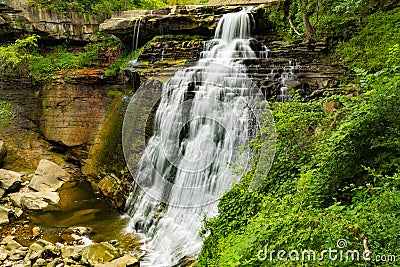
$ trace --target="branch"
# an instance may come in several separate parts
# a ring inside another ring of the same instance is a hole
[[[294,26],[292,21],[290,17],[290,15],[288,18],[291,29],[293,29],[296,34],[300,36],[303,36],[304,34],[299,33]]]
[[[316,11],[316,20],[313,26],[314,29],[317,24],[319,20],[319,17],[320,3],[321,5],[320,0],[317,0]]]

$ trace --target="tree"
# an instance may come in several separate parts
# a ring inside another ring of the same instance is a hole
[[[310,19],[309,19],[312,12],[310,13],[307,8],[308,4],[308,1],[306,0],[300,0],[301,4],[302,17],[305,31],[306,39],[307,42],[310,43],[314,42],[315,36],[315,30],[314,26],[310,23]],[[317,5],[318,7],[318,2]]]

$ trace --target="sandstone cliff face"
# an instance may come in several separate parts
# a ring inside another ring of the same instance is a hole
[[[4,77],[0,82],[1,88],[1,100],[10,102],[15,115],[8,127],[0,127],[0,137],[4,142],[8,153],[4,160],[4,167],[16,170],[26,170],[34,168],[42,158],[52,158],[58,161],[71,161],[79,166],[84,164],[88,161],[98,162],[89,169],[90,174],[96,174],[104,164],[97,159],[100,153],[88,153],[94,144],[100,143],[98,135],[102,133],[102,140],[115,146],[120,137],[120,125],[114,124],[114,127],[108,127],[107,121],[123,108],[120,103],[127,88],[122,82],[117,79],[103,78],[101,70],[67,70],[59,73],[43,87],[32,85],[28,78],[25,82],[12,77]],[[112,131],[118,132],[117,137]]]
[[[35,92],[41,88],[33,85],[28,78],[7,75],[1,77],[0,84],[1,100],[10,103],[11,107],[15,114],[11,121],[10,125],[6,127],[0,127],[0,138],[3,139],[7,154],[3,162],[4,167],[18,171],[32,168],[33,170],[39,162],[41,156],[45,156],[48,150],[47,144],[40,136],[38,125],[38,119],[41,113],[41,109],[40,100],[35,96]]]
[[[40,123],[40,128],[46,140],[57,142],[69,147],[80,146],[91,143],[95,136],[105,116],[107,107],[113,99],[107,98],[107,88],[112,89],[112,85],[106,84],[102,84],[101,73],[94,71],[78,70],[72,74],[67,71],[60,72],[53,81],[46,85],[42,91],[42,103],[43,111]]]
[[[27,33],[32,34],[34,33],[40,35],[45,40],[56,40],[65,41],[65,40],[85,42],[98,40],[95,31],[100,23],[105,18],[91,16],[86,14],[81,14],[77,12],[66,13],[62,13],[56,10],[52,10],[40,9],[30,4],[25,0],[0,0],[0,39],[3,41],[11,41]]]
[[[112,34],[118,37],[128,46],[132,46],[133,36],[139,30],[139,46],[144,44],[156,35],[177,34],[186,34],[195,35],[212,36],[218,21],[224,13],[234,12],[242,9],[237,6],[229,7],[201,6],[191,5],[186,6],[177,6],[151,11],[146,10],[136,11],[127,11],[115,13],[112,18],[105,21],[100,25],[100,31],[106,33]],[[139,28],[140,21],[140,30]]]

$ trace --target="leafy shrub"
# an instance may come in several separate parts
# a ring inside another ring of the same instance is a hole
[[[369,71],[377,71],[383,68],[389,56],[388,51],[395,45],[400,43],[400,7],[393,10],[385,12],[381,11],[362,19],[362,22],[365,26],[361,28],[359,33],[352,38],[347,42],[341,42],[336,49],[336,54],[339,59],[343,61],[352,68],[363,68]],[[398,65],[400,65],[400,54],[397,49],[397,57],[391,59]]]
[[[47,0],[30,0],[30,3],[33,4],[50,9],[54,9],[63,12],[68,12],[72,10],[77,11],[83,13],[91,13],[102,14],[107,16],[111,16],[114,11],[128,10],[133,9],[143,9],[150,10],[168,6],[172,5],[185,4],[196,4],[205,3],[209,0],[199,0],[195,1],[181,0],[128,0],[124,1],[114,0],[81,0],[67,1],[57,0],[53,1]]]
[[[4,101],[1,101],[0,104],[0,122],[2,125],[4,127],[9,125],[11,121],[11,119],[14,115],[14,112],[13,112],[10,104]]]
[[[68,50],[67,47],[62,45],[54,48],[52,51],[45,55],[41,55],[37,49],[39,36],[33,35],[21,40],[18,40],[13,44],[6,46],[0,46],[0,56],[1,62],[0,67],[4,72],[13,73],[17,72],[22,75],[30,74],[35,81],[41,81],[50,78],[53,72],[56,71],[66,69],[80,69],[93,66],[99,58],[99,55],[104,55],[108,49],[108,51],[116,51],[118,55],[122,43],[116,39],[103,39],[102,41],[94,43],[90,43],[84,47],[83,52],[74,53]]]
[[[25,75],[30,61],[33,57],[32,53],[37,47],[37,41],[39,37],[35,34],[24,39],[17,39],[14,44],[12,44],[5,46],[0,46],[0,68],[1,74],[18,74]]]

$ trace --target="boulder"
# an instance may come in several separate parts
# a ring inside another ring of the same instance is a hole
[[[40,192],[47,191],[53,192],[58,190],[62,185],[62,184],[70,179],[70,177],[68,173],[58,165],[55,163],[45,159],[42,159],[39,164],[36,170],[35,175],[30,182],[29,187],[35,190]]]
[[[7,240],[6,245],[7,250],[16,250],[21,248],[22,246],[22,245],[18,243],[18,242],[13,239],[9,240]],[[10,236],[10,237],[14,238],[15,237]],[[4,240],[7,238],[3,239]]]
[[[39,235],[41,232],[40,227],[35,226],[35,227],[32,228],[32,237],[34,238],[38,236],[39,236]]]
[[[10,250],[8,254],[8,259],[11,261],[18,261],[24,259],[27,253],[27,251],[25,250],[16,249],[14,250]]]
[[[32,266],[46,266],[48,264],[41,265],[42,262],[43,264],[42,257],[44,256],[48,257],[49,256],[55,256],[58,254],[58,250],[54,244],[50,242],[45,240],[40,239],[34,243],[31,244],[28,250],[24,259],[24,262],[29,263],[35,262],[36,263]],[[27,264],[27,266],[31,266],[32,265]]]
[[[68,244],[83,245],[85,246],[93,244],[93,241],[88,238],[88,236],[93,233],[88,229],[84,227],[71,227],[67,229],[61,234],[61,238]]]
[[[82,252],[82,257],[81,262],[84,264],[88,264],[92,266],[94,265],[107,263],[121,256],[118,250],[110,244],[106,242],[102,242],[102,243],[95,244],[85,247]]]
[[[0,164],[7,155],[7,151],[3,141],[1,139],[0,142]]]
[[[61,248],[61,257],[63,258],[67,258],[78,259],[80,256],[82,252],[82,250],[86,247],[83,245],[76,245],[72,246],[66,246]]]
[[[32,210],[41,210],[47,207],[49,204],[41,198],[37,198],[31,195],[26,195],[21,198],[21,205],[26,208]]]
[[[7,243],[14,239],[14,236],[9,235],[5,237],[1,240],[0,245],[7,245]]]
[[[33,243],[29,248],[28,252],[25,259],[28,260],[32,261],[37,259],[41,257],[42,256],[44,252],[44,248],[41,244]]]
[[[114,204],[119,208],[123,208],[125,204],[126,199],[123,192],[124,192],[123,187],[124,186],[120,179],[113,174],[108,174],[98,183],[98,187],[104,195],[105,196],[113,200]]]
[[[16,172],[3,169],[0,169],[0,188],[1,188],[7,191],[8,190],[14,190],[18,188],[21,185],[22,181],[21,176],[20,174]]]
[[[32,267],[47,266],[47,261],[45,259],[39,258],[41,259],[37,259],[36,261],[32,266]]]
[[[7,259],[8,255],[5,250],[6,249],[0,249],[0,261],[3,261]]]
[[[56,246],[52,243],[48,241],[41,239],[40,239],[30,245],[27,255],[27,259],[34,260],[41,257],[44,252],[48,255],[53,255],[53,256],[58,254]]]
[[[9,216],[10,210],[4,207],[0,206],[0,225],[7,224],[9,223]]]
[[[97,265],[94,267],[125,267],[134,266],[136,263],[138,267],[139,266],[139,262],[138,258],[132,255],[128,254],[124,256],[111,261],[107,263]]]
[[[16,205],[20,207],[24,207],[28,209],[35,210],[41,210],[46,208],[50,205],[49,204],[53,205],[57,205],[57,204],[60,199],[58,192],[37,192],[28,191],[24,192],[20,192],[11,194],[9,196],[12,202]]]

